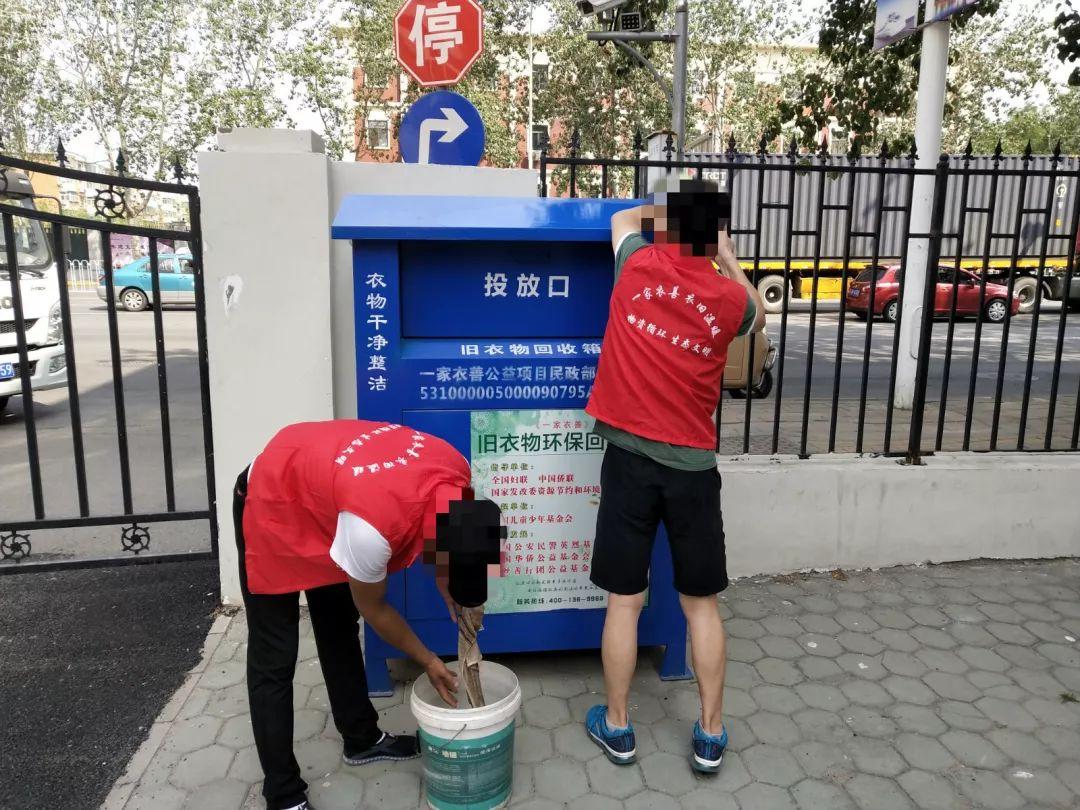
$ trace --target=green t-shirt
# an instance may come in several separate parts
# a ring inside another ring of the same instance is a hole
[[[675,445],[644,438],[597,420],[593,432],[622,449],[647,457],[663,465],[686,471],[698,471],[711,469],[716,466],[716,457],[713,450]],[[618,247],[615,259],[615,276],[617,280],[626,261],[634,252],[650,244],[638,233],[632,233],[623,238]],[[757,316],[757,308],[752,298],[748,295],[744,316],[737,334],[744,335],[751,331]]]

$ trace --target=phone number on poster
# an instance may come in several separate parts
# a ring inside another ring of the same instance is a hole
[[[461,401],[547,399],[557,400],[570,398],[587,399],[591,392],[592,385],[554,385],[470,386],[421,386],[419,390],[421,400],[456,400]]]

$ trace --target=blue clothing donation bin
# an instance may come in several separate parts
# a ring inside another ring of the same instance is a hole
[[[476,492],[501,504],[509,536],[503,550],[502,577],[491,580],[480,648],[489,653],[599,648],[607,596],[588,581],[599,494],[604,440],[591,433],[592,421],[584,412],[597,366],[614,278],[609,217],[635,202],[611,200],[356,195],[345,198],[332,228],[333,238],[353,240],[358,417],[401,423],[445,438],[470,460]],[[664,679],[688,678],[685,621],[673,588],[670,550],[665,540],[656,544],[652,564],[652,585],[640,625],[641,646],[667,646],[660,673]],[[428,569],[417,565],[391,578],[387,596],[427,646],[442,656],[456,652],[457,634]],[[365,631],[368,680],[372,696],[393,692],[385,659],[401,655],[368,627]]]

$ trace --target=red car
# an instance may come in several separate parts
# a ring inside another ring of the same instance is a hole
[[[983,316],[988,322],[1001,323],[1011,315],[1016,315],[1021,305],[1019,298],[1014,295],[1010,300],[1007,286],[987,282],[981,295],[981,277],[962,269],[958,271],[953,266],[939,266],[935,294],[935,315],[948,316],[951,307],[955,274],[959,274],[956,290],[956,314],[963,316]],[[870,303],[871,281],[875,283],[873,314],[895,323],[899,314],[900,266],[893,265],[869,268],[861,272],[849,286],[846,297],[846,305],[859,319],[867,320]]]

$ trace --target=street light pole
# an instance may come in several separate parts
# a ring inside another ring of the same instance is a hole
[[[924,29],[921,51],[915,133],[918,169],[934,169],[940,156],[950,36],[950,21],[934,22]],[[900,409],[910,409],[913,404],[919,339],[922,321],[922,310],[927,283],[936,283],[936,268],[928,268],[929,239],[909,238],[908,260],[905,272],[897,362],[894,406]],[[936,178],[931,174],[921,174],[914,179],[910,226],[911,234],[927,234],[931,226],[932,205]]]
[[[533,110],[534,64],[533,21],[534,1],[530,0],[529,5],[528,55],[529,65],[528,92],[528,126],[526,136],[526,141],[528,161],[528,167],[531,171],[533,167]]]
[[[675,134],[678,158],[682,159],[685,140],[686,103],[686,86],[689,31],[689,13],[688,0],[678,0],[675,11],[675,30],[659,32],[613,31],[595,31],[587,33],[587,40],[613,43],[649,70],[670,102],[672,110],[672,129]],[[675,48],[672,85],[670,91],[654,65],[630,43],[645,41],[673,42]]]
[[[688,0],[678,0],[676,7],[676,33],[674,61],[672,120],[672,127],[676,135],[676,154],[678,160],[683,158],[685,140],[687,59],[688,55]]]

